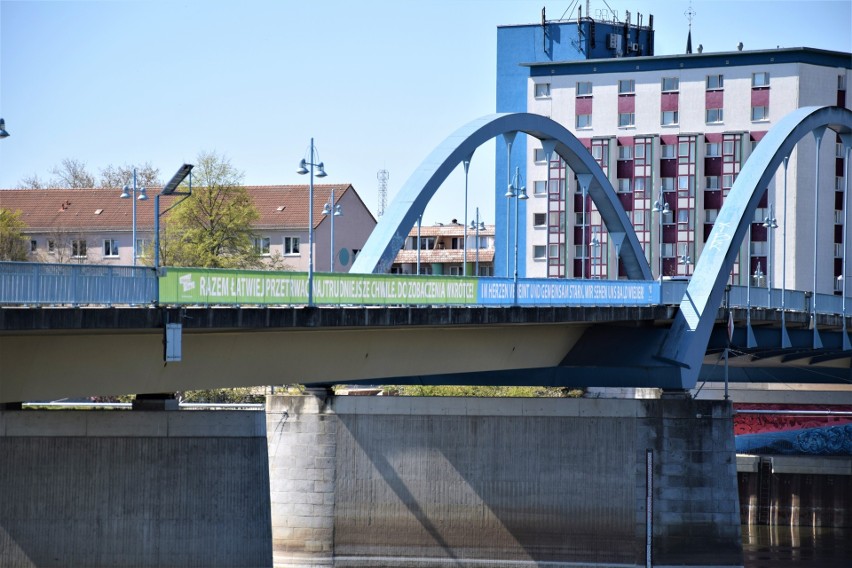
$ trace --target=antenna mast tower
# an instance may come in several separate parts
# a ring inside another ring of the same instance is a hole
[[[378,217],[383,216],[387,203],[387,183],[389,178],[389,174],[387,170],[383,169],[378,171],[377,176],[378,182]]]

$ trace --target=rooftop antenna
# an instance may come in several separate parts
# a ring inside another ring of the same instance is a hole
[[[378,182],[378,217],[383,216],[387,203],[387,184],[389,177],[389,173],[387,170],[383,169],[378,171],[377,176]]]
[[[688,8],[684,13],[688,20],[689,24],[689,29],[687,42],[686,49],[686,54],[692,54],[692,50],[691,31],[692,21],[694,17],[697,13],[692,6],[692,1],[690,0],[690,4]]]

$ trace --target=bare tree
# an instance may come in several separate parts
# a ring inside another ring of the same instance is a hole
[[[86,169],[86,164],[78,160],[66,158],[62,161],[60,165],[53,168],[51,172],[55,177],[55,186],[76,189],[85,188],[91,188],[95,187],[95,179]]]
[[[105,188],[122,188],[124,185],[132,183],[133,173],[135,167],[137,171],[137,187],[158,187],[164,185],[159,176],[159,169],[152,166],[149,161],[141,165],[132,165],[126,164],[121,166],[109,165],[100,172],[101,177],[99,183],[100,187]]]
[[[19,183],[17,189],[45,189],[49,186],[49,182],[43,181],[39,178],[37,174],[32,174],[34,175],[23,178]]]

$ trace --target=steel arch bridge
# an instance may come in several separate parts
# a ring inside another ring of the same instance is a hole
[[[575,366],[594,367],[601,373],[618,373],[626,384],[661,386],[670,389],[692,389],[696,384],[728,278],[758,204],[770,181],[798,143],[811,133],[819,145],[827,129],[837,132],[843,141],[844,155],[848,156],[852,137],[852,112],[842,107],[803,107],[785,116],[769,131],[744,165],[725,201],[698,262],[671,328],[665,330],[649,329],[615,332],[627,335],[612,338],[608,341],[629,341],[634,348],[607,353],[606,362],[592,360],[578,348],[570,351],[560,367],[566,371]],[[651,280],[651,271],[632,226],[609,180],[588,151],[572,133],[548,117],[525,113],[489,115],[472,121],[455,132],[434,150],[408,180],[371,235],[352,267],[352,273],[387,272],[400,246],[436,191],[457,165],[468,159],[479,146],[500,135],[510,139],[518,132],[523,132],[540,140],[548,159],[554,150],[577,175],[579,182],[592,198],[609,233],[625,236],[620,256],[628,278]],[[814,326],[814,349],[821,346]],[[785,342],[786,331],[782,325],[782,347]],[[850,341],[844,331],[844,348]],[[607,341],[602,336],[594,341]]]

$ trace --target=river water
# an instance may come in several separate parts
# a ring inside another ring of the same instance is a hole
[[[744,564],[745,568],[784,568],[788,567],[805,568],[852,568],[852,528],[838,529],[811,527],[779,527],[742,525]]]

